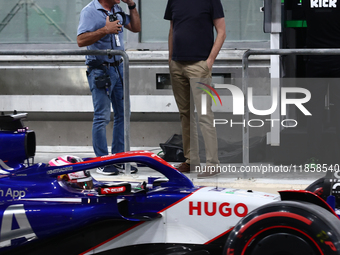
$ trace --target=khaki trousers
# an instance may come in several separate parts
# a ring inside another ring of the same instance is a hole
[[[201,107],[202,95],[206,93],[201,88],[207,89],[208,88],[197,82],[200,82],[211,85],[211,72],[208,67],[206,61],[190,62],[192,61],[170,61],[170,72],[173,92],[179,111],[181,120],[183,144],[184,156],[188,159],[185,161],[189,164],[200,164],[197,127],[194,108],[197,108],[197,118],[200,129],[203,136],[206,154],[206,165],[214,165],[219,164],[218,155],[218,149],[216,129],[213,125],[214,115],[211,109],[212,101],[211,97],[207,94],[207,105],[206,114],[202,115]]]

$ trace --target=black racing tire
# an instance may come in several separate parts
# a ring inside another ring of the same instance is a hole
[[[284,201],[280,201],[265,205],[254,210],[240,221],[234,228],[230,234],[224,248],[223,255],[340,255],[340,221],[338,217],[321,207],[307,202]]]

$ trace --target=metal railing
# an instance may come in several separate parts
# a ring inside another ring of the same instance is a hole
[[[242,61],[242,88],[244,96],[247,99],[248,97],[248,80],[249,76],[248,72],[249,64],[249,57],[252,55],[340,55],[340,49],[271,49],[273,50],[267,49],[269,50],[248,50],[243,54]],[[249,132],[247,124],[245,124],[243,130],[243,164],[245,165],[249,164]],[[247,103],[247,100],[243,100],[245,103],[244,107],[245,111],[244,118],[244,122],[248,123],[249,119],[249,111]]]
[[[46,50],[38,51],[40,50],[22,51],[0,51],[0,55],[13,56],[21,55],[25,56],[52,55],[84,55],[82,56],[89,55],[121,55],[124,61],[123,90],[124,88],[124,147],[125,151],[130,151],[130,97],[129,74],[129,57],[125,51],[116,50],[112,50],[108,49],[109,50]],[[126,169],[128,173],[130,168],[128,165]]]
[[[92,51],[86,50],[46,50],[38,51],[40,50],[22,51],[0,51],[0,55],[4,55],[8,56],[19,55],[29,56],[42,55],[105,55],[121,55],[124,60],[124,85],[123,83],[124,91],[124,131],[125,151],[130,151],[130,100],[129,77],[129,58],[125,51],[112,50],[93,50]],[[243,54],[242,61],[242,88],[245,98],[248,98],[249,58],[252,55],[340,55],[340,49],[277,49],[273,50],[267,49],[269,50],[248,50]],[[247,125],[244,125],[243,132],[243,164],[249,164],[249,131]],[[247,103],[247,100],[244,100],[245,104],[245,108],[244,120],[247,124],[249,120],[249,111]]]

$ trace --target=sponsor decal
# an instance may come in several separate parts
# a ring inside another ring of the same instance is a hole
[[[59,168],[47,171],[46,173],[49,175],[54,174],[58,174],[72,170],[73,170],[73,166],[66,166],[68,167]]]
[[[337,0],[310,0],[310,7],[313,8],[336,8],[337,6]]]
[[[12,246],[11,245],[12,240],[19,240],[23,242],[37,238],[37,237],[32,228],[29,222],[25,212],[24,205],[22,204],[18,204],[16,205],[11,205],[7,207],[2,216],[1,224],[0,237],[0,247]],[[16,221],[17,228],[13,229],[13,221]]]
[[[0,190],[0,197],[11,197],[13,199],[21,198],[26,196],[26,192],[23,190],[17,190],[13,189],[13,190],[10,188],[9,187],[6,191],[1,189]]]
[[[248,208],[246,204],[240,203],[230,207],[230,203],[225,202],[218,205],[217,202],[198,202],[194,203],[193,201],[189,201],[189,215],[195,215],[200,216],[204,215],[211,216],[218,214],[224,217],[228,217],[232,215],[236,215],[238,217],[245,217],[248,213]]]
[[[126,187],[125,186],[121,186],[119,187],[111,187],[101,188],[101,192],[99,193],[104,194],[113,194],[122,193],[126,191]]]

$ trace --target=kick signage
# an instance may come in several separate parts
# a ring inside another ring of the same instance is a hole
[[[336,8],[337,6],[337,0],[310,0],[310,7],[313,8]]]

